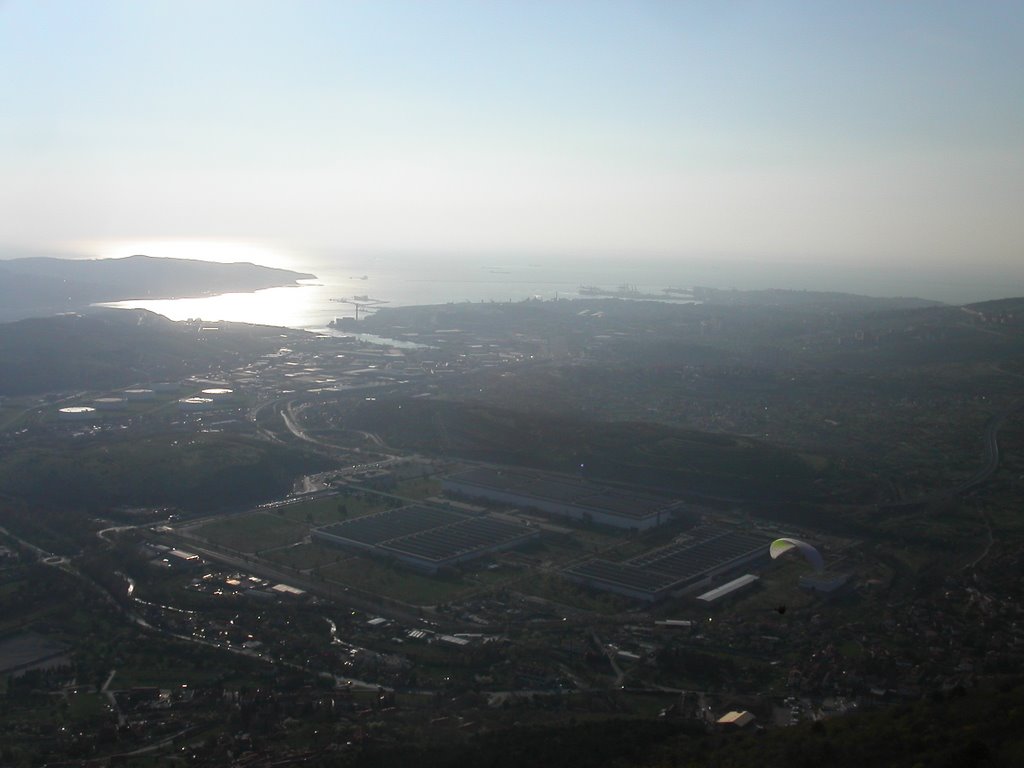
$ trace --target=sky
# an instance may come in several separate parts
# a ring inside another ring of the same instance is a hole
[[[0,0],[0,255],[82,249],[113,239],[226,238],[353,250],[498,251],[649,254],[669,259],[690,256],[862,265],[1020,267],[1024,260],[1024,2],[726,2],[569,2],[218,1]]]

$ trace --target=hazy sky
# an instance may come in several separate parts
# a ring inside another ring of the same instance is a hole
[[[619,250],[876,264],[978,261],[990,265],[1024,263],[1024,2],[597,2],[301,2],[0,0],[0,245],[7,251],[113,238],[240,237],[351,249]]]

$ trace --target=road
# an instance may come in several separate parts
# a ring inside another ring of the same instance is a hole
[[[113,691],[110,690],[110,686],[116,674],[117,669],[112,669],[102,686],[100,692],[107,700],[113,712],[115,712],[118,720],[119,727],[123,727],[126,723],[126,718],[124,714],[120,709],[119,705]]]
[[[1024,408],[1024,403],[1018,403],[992,416],[986,424],[982,434],[984,449],[984,464],[970,478],[950,488],[915,498],[880,505],[880,509],[896,509],[904,507],[911,507],[964,494],[987,482],[998,468],[1000,460],[1000,451],[998,441],[998,434],[1008,418]]]
[[[984,522],[986,529],[986,544],[979,556],[969,563],[964,566],[963,570],[970,570],[974,568],[988,556],[994,543],[993,531],[990,517],[983,511],[979,512]]]
[[[985,465],[970,478],[959,485],[952,491],[956,494],[962,494],[987,481],[995,472],[998,467],[1000,456],[998,441],[998,433],[1010,416],[1024,408],[1024,404],[1018,404],[999,413],[990,418],[985,427],[983,434],[983,438],[985,450]]]

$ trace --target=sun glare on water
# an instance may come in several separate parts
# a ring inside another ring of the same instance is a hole
[[[316,281],[303,281],[300,287],[271,288],[249,293],[228,293],[210,296],[161,299],[136,299],[102,304],[109,307],[146,309],[176,320],[195,318],[244,322],[255,322],[288,327],[324,327],[333,317],[334,307],[321,294],[327,290]],[[177,239],[160,239],[103,241],[76,244],[75,251],[87,258],[124,258],[135,254],[161,258],[191,259],[224,263],[246,262],[264,266],[305,271],[290,252],[263,243],[236,239]]]
[[[144,299],[105,303],[101,306],[131,309],[146,309],[176,321],[197,318],[213,321],[225,321],[253,323],[295,328],[323,328],[337,313],[324,294],[330,289],[317,285],[304,285],[297,287],[270,288],[249,293],[228,293],[205,297],[155,300]]]

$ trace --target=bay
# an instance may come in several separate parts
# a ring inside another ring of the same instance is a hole
[[[270,264],[315,274],[317,279],[304,281],[298,286],[274,288],[248,293],[231,293],[198,298],[121,301],[104,306],[143,308],[176,320],[195,318],[264,324],[321,331],[336,317],[353,316],[355,302],[363,314],[374,306],[396,306],[579,297],[582,285],[612,290],[626,285],[644,294],[661,294],[665,288],[685,289],[698,285],[724,289],[754,290],[772,288],[845,292],[877,296],[913,296],[959,304],[1024,294],[1024,274],[1010,269],[1004,274],[977,274],[965,265],[923,270],[911,268],[700,258],[639,257],[628,254],[512,254],[390,253],[354,254],[292,248],[285,257],[266,259]],[[173,248],[159,255],[174,256]]]

